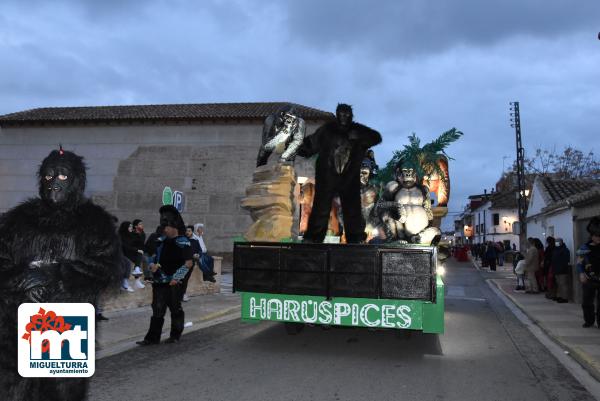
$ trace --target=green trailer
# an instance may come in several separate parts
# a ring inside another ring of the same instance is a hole
[[[242,296],[242,321],[255,322],[266,320],[284,322],[289,334],[298,333],[305,324],[335,326],[344,326],[421,331],[425,333],[444,333],[444,286],[441,270],[438,266],[436,247],[413,245],[373,245],[236,242],[234,246],[233,289]]]

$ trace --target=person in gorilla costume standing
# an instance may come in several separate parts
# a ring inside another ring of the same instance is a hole
[[[15,401],[22,400],[82,400],[86,398],[87,378],[23,378],[18,374],[17,363],[17,309],[21,303],[53,302],[80,303],[94,303],[99,293],[113,282],[117,286],[119,276],[118,251],[119,245],[112,216],[103,209],[84,197],[86,176],[83,158],[62,148],[51,152],[43,161],[38,172],[40,198],[31,198],[0,216],[0,273],[2,277],[0,285],[0,389],[3,399]]]
[[[360,172],[361,164],[367,149],[380,143],[382,139],[378,132],[361,124],[353,122],[353,111],[351,106],[346,104],[338,104],[336,111],[336,120],[324,124],[313,134],[305,138],[297,154],[303,157],[308,157],[317,154],[315,178],[315,196],[312,210],[304,237],[304,242],[322,243],[326,234],[330,210],[334,196],[339,193],[341,203],[346,239],[348,243],[359,243],[364,241],[366,237],[364,230],[366,221],[362,218]]]

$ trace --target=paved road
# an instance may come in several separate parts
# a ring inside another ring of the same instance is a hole
[[[379,401],[390,400],[590,400],[594,399],[512,314],[488,287],[484,280],[486,273],[476,272],[470,264],[447,264],[446,334],[437,336],[417,333],[407,340],[393,331],[370,331],[365,329],[308,327],[297,336],[288,336],[280,323],[244,324],[236,320],[185,335],[180,344],[137,349],[98,361],[96,374],[91,383],[90,400],[266,400],[375,400]]]

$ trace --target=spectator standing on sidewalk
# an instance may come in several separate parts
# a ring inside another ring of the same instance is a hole
[[[517,285],[514,291],[525,291],[525,261],[523,255],[518,251],[513,258],[513,270],[517,277]]]
[[[204,229],[204,224],[199,223],[194,226],[195,228],[197,238],[201,248],[201,253],[199,262],[200,268],[203,273],[203,281],[217,282],[214,278],[216,274],[214,271],[214,261],[212,257],[207,253],[207,248],[203,239]]]
[[[538,285],[539,291],[543,292],[546,291],[545,276],[543,271],[544,253],[544,246],[539,238],[534,238],[534,244],[538,252],[538,256],[539,266],[536,272],[536,278]]]
[[[536,277],[536,273],[540,267],[539,258],[539,254],[538,250],[535,245],[535,239],[531,237],[527,238],[528,246],[525,257],[525,273],[527,278],[526,285],[526,293],[535,294],[539,293],[539,289],[538,284]]]
[[[157,250],[158,242],[157,242],[163,233],[163,229],[160,225],[156,227],[154,232],[150,234],[145,242],[144,247],[144,253],[146,265],[148,268],[144,270],[145,279],[148,281],[152,281],[153,273],[149,270],[149,266],[152,262]]]
[[[189,301],[189,296],[186,294],[188,282],[193,271],[195,266],[199,263],[201,251],[199,241],[195,238],[194,233],[194,226],[188,225],[186,228],[186,236],[190,242],[190,245],[192,250],[193,260],[194,266],[189,270],[184,279],[182,283],[182,301],[185,302]]]
[[[143,340],[136,343],[140,345],[145,346],[159,343],[164,322],[164,316],[168,307],[171,314],[171,325],[170,336],[165,343],[178,343],[184,328],[184,312],[181,304],[182,294],[182,288],[181,283],[187,273],[193,266],[193,258],[190,243],[185,234],[185,226],[177,209],[171,205],[166,205],[159,208],[161,226],[164,227],[164,235],[160,237],[155,257],[150,266],[153,276],[152,315],[148,332]]]
[[[497,262],[498,266],[503,266],[504,264],[504,254],[505,250],[504,245],[501,241],[497,241],[495,245],[496,245],[497,255]]]
[[[555,300],[559,303],[564,303],[568,302],[569,292],[568,286],[569,282],[568,278],[570,273],[569,265],[570,261],[570,252],[564,243],[563,238],[557,238],[555,242],[555,246],[552,252],[552,258],[551,265],[553,273],[553,277],[556,283],[556,293]]]
[[[135,249],[132,245],[132,226],[130,221],[122,221],[119,227],[118,232],[121,244],[121,254],[120,261],[123,273],[122,280],[122,284],[121,288],[126,291],[130,292],[134,292],[129,283],[129,278],[131,274],[132,259],[136,257],[137,253]]]
[[[587,227],[587,230],[590,235],[590,240],[579,248],[577,252],[578,259],[577,268],[579,275],[580,282],[582,283],[583,296],[582,305],[584,321],[583,327],[587,328],[593,326],[595,320],[600,328],[600,217],[593,217]]]
[[[548,236],[546,239],[546,247],[544,251],[543,268],[543,274],[546,279],[546,298],[556,300],[557,295],[556,294],[557,291],[554,270],[552,262],[553,258],[553,254],[556,245],[556,241],[554,237]]]
[[[489,265],[491,271],[496,271],[496,264],[497,252],[495,244],[491,241],[489,241],[486,246],[485,251],[485,258],[487,261]]]
[[[146,235],[144,231],[143,221],[139,219],[134,219],[132,222],[132,245],[136,250],[135,260],[133,260],[134,264],[134,268],[132,274],[135,278],[134,286],[137,288],[145,288],[145,285],[141,281],[141,277],[143,273],[142,269],[144,257],[144,246]]]

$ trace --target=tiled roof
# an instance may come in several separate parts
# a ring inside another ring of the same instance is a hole
[[[596,181],[585,181],[587,184],[587,188],[584,190],[562,199],[558,201],[554,202],[542,209],[543,212],[548,212],[565,207],[579,206],[583,206],[587,204],[596,202],[600,203],[600,183]]]
[[[173,121],[232,120],[240,119],[245,120],[262,120],[282,107],[287,102],[259,102],[255,103],[219,103],[152,105],[72,107],[38,108],[4,115],[0,117],[0,126],[4,127],[16,125],[38,125],[45,124],[56,125],[86,123],[125,123],[151,121]],[[301,105],[294,104],[299,115],[306,120],[328,120],[335,117],[332,113]]]
[[[518,207],[517,195],[518,191],[504,191],[502,192],[497,192],[491,195],[491,201],[492,205],[491,205],[490,209],[517,209]]]
[[[558,202],[580,193],[587,191],[597,183],[592,180],[566,179],[557,179],[549,177],[542,177],[541,181],[543,188],[553,203]]]

